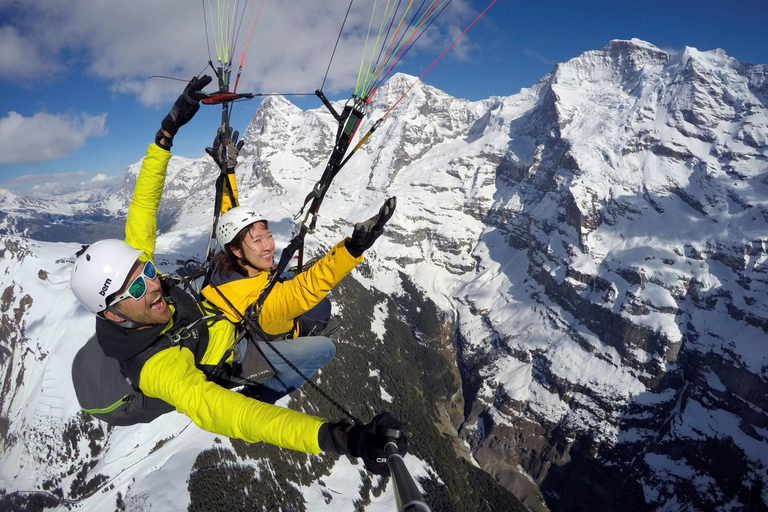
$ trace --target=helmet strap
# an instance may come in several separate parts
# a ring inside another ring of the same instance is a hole
[[[243,251],[243,256],[239,259],[240,263],[244,266],[247,266],[253,268],[258,271],[261,270],[249,262],[245,256],[245,254]]]

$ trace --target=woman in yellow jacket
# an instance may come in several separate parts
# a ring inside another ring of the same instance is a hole
[[[396,202],[394,197],[384,203],[378,214],[364,222],[356,224],[352,236],[338,243],[323,257],[306,270],[292,278],[278,281],[264,300],[257,322],[263,339],[252,336],[250,343],[244,339],[238,346],[239,355],[249,368],[263,368],[254,358],[265,359],[277,374],[264,384],[260,399],[271,403],[301,386],[305,376],[310,377],[334,357],[335,347],[329,338],[310,334],[321,334],[331,315],[331,305],[325,295],[361,261],[363,252],[370,247],[382,232],[385,224],[393,214]],[[210,284],[202,290],[204,296],[223,311],[233,323],[241,320],[247,308],[257,299],[268,282],[274,267],[273,263],[275,244],[266,219],[249,206],[238,206],[224,213],[217,223],[216,232],[217,241],[223,249],[216,257]],[[283,358],[299,369],[298,374]],[[265,345],[264,340],[272,340],[271,346]],[[277,341],[286,338],[290,341]]]
[[[383,455],[381,427],[401,429],[403,425],[388,413],[379,414],[367,425],[352,425],[346,422],[329,423],[326,419],[312,416],[253,399],[228,389],[226,382],[227,353],[235,339],[235,327],[232,322],[213,313],[211,307],[196,302],[178,287],[173,287],[158,274],[153,264],[156,232],[156,215],[162,192],[173,137],[180,127],[193,117],[204,94],[200,91],[210,82],[210,76],[192,80],[164,120],[154,143],[149,146],[138,177],[126,220],[126,240],[103,240],[79,251],[69,284],[78,300],[96,315],[96,340],[103,356],[115,360],[142,400],[126,403],[125,408],[140,407],[146,398],[161,400],[189,417],[202,429],[251,442],[261,441],[308,453],[319,453],[327,450],[362,458],[369,470],[383,474],[388,471],[375,461]],[[73,378],[99,378],[85,371],[76,372],[73,366]],[[403,452],[408,448],[401,438],[399,443]]]

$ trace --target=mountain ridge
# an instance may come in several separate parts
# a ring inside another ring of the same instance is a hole
[[[675,504],[693,510],[767,505],[768,362],[764,348],[768,335],[768,240],[768,110],[768,66],[739,63],[720,50],[701,52],[689,47],[675,56],[637,39],[614,41],[558,65],[537,83],[515,95],[469,103],[418,82],[337,178],[319,215],[322,228],[309,243],[310,252],[327,248],[350,231],[353,223],[374,213],[385,196],[398,196],[398,211],[367,258],[367,268],[352,277],[372,294],[399,295],[409,288],[401,274],[423,289],[452,327],[463,405],[448,421],[475,461],[534,510],[627,510],[664,510]],[[303,112],[279,96],[264,100],[243,134],[245,144],[236,170],[243,204],[258,206],[269,218],[279,246],[286,245],[301,201],[319,176],[331,149],[335,123],[323,108]],[[161,211],[163,233],[158,240],[158,263],[165,270],[203,253],[212,205],[213,161],[172,158]],[[395,74],[371,102],[361,131],[383,115],[415,78]],[[98,208],[118,216],[125,211],[139,166],[131,166],[120,188]],[[26,311],[19,282],[11,285],[4,312]],[[6,434],[16,432],[6,402],[0,403]],[[0,361],[8,383],[20,380],[7,361]],[[48,272],[61,278],[71,257]],[[87,336],[86,316],[77,314],[80,335]],[[6,246],[28,242],[5,235]],[[28,269],[26,280],[45,281]],[[416,459],[429,472],[429,457]],[[727,465],[706,453],[727,457]]]

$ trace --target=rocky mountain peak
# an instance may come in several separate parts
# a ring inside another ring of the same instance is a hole
[[[524,253],[509,260],[528,266],[527,278],[519,279],[510,271],[499,271],[499,289],[519,289],[511,294],[523,302],[494,316],[487,289],[467,295],[471,313],[489,310],[485,331],[479,324],[468,340],[483,332],[506,347],[484,365],[488,372],[508,371],[498,385],[482,391],[500,437],[507,426],[542,425],[540,414],[552,407],[551,397],[564,408],[550,428],[563,432],[563,439],[589,439],[588,455],[569,452],[583,462],[571,465],[603,475],[602,465],[616,463],[615,455],[629,447],[654,445],[642,464],[648,472],[659,461],[708,473],[715,481],[726,477],[717,467],[677,451],[676,442],[692,447],[718,438],[743,450],[755,440],[765,444],[765,436],[720,425],[699,437],[698,413],[700,404],[761,423],[766,420],[765,409],[757,415],[736,412],[727,401],[710,402],[706,375],[717,375],[723,392],[743,401],[745,395],[726,374],[749,380],[744,369],[761,374],[752,391],[765,389],[766,356],[756,354],[747,339],[768,339],[768,306],[754,302],[754,290],[768,287],[765,271],[768,212],[763,183],[766,171],[768,116],[759,92],[750,85],[754,71],[717,50],[703,53],[690,47],[673,57],[642,41],[613,41],[601,51],[588,52],[557,67],[540,89],[534,108],[510,123],[510,144],[500,169],[511,187],[495,201],[495,225],[510,245]],[[576,392],[589,370],[570,372],[585,353],[594,362],[602,350],[609,367],[628,377],[624,385],[597,392],[591,385]],[[614,399],[625,392],[627,408],[613,422],[606,418],[593,423],[588,403]],[[560,319],[562,334],[536,340],[537,314]],[[648,481],[657,490],[662,483],[658,476],[645,478],[645,499],[654,504],[670,498],[670,493],[648,494]],[[578,477],[563,466],[547,477],[559,494],[566,479]],[[689,405],[661,413],[661,396],[682,400]],[[741,472],[742,485],[753,493],[756,485],[748,472]],[[519,408],[540,400],[541,413],[529,413]],[[674,479],[676,492],[691,493],[684,479]],[[543,362],[554,338],[560,354]],[[679,422],[671,431],[661,427],[671,414]],[[727,332],[751,332],[736,343]],[[577,488],[562,507],[576,506]],[[715,320],[706,316],[718,310],[731,312]],[[478,417],[479,428],[487,435],[489,422]],[[509,317],[527,320],[509,329]],[[753,467],[765,467],[766,459],[757,457]],[[642,427],[627,426],[643,415]],[[479,265],[487,267],[493,257],[481,258]],[[496,438],[478,443],[491,448]],[[569,342],[573,349],[559,359]],[[644,392],[629,391],[638,383]]]
[[[628,40],[613,39],[601,50],[620,59],[629,58],[638,68],[645,64],[663,64],[669,60],[670,55],[652,44],[636,38]]]
[[[287,125],[287,120],[293,116],[297,115],[302,111],[294,105],[282,95],[275,96],[267,96],[262,100],[251,119],[251,120],[245,133],[252,141],[259,137],[265,138],[275,134],[285,132]]]

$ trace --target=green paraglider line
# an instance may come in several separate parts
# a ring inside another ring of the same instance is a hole
[[[405,11],[399,22],[392,39],[385,54],[385,60],[387,60],[389,54],[392,48],[394,41],[402,26],[403,21],[409,10],[414,0],[409,0],[408,6],[407,6]]]
[[[495,4],[497,0],[493,0],[484,11],[480,13],[470,25],[466,27],[448,47],[432,63],[403,94],[389,109],[382,117],[383,120],[395,107],[421,79],[450,49],[491,7]],[[375,89],[371,94],[377,90]]]
[[[353,94],[356,96],[358,92],[360,85],[360,80],[365,62],[365,55],[367,51],[368,43],[372,26],[377,3],[377,0],[375,0],[369,21],[366,37],[363,53],[363,59],[361,59],[357,77],[355,90]],[[374,51],[381,32],[381,27],[373,47]],[[370,62],[368,68],[370,70]],[[387,8],[388,8],[389,3],[388,1]],[[385,17],[386,15],[386,9],[385,11]]]
[[[431,4],[426,13],[422,15],[418,23],[414,25],[414,23],[426,1],[424,0],[414,14],[409,24],[409,28],[403,31],[396,45],[394,43],[399,31],[399,26],[390,43],[388,51],[384,59],[378,63],[375,69],[375,73],[371,73],[366,80],[363,95],[367,92],[369,84],[381,78],[382,80],[388,75],[392,68],[400,59],[405,51],[410,48],[408,45],[413,37],[429,16],[437,3],[438,0],[432,0]],[[391,66],[383,76],[381,75],[382,71],[391,60],[392,62]],[[410,31],[410,35],[405,43],[402,42]],[[394,51],[389,51],[394,46]],[[403,15],[403,19],[407,12]]]
[[[377,88],[387,77],[395,65],[405,56],[437,18],[453,0],[444,0],[438,11],[434,12],[430,17],[426,17],[423,15],[419,22],[419,26],[413,28],[409,41],[414,36],[422,24],[429,19],[429,22],[414,40],[412,43],[401,44],[405,34],[402,35],[397,47],[400,51],[396,59],[394,60],[386,73],[382,75],[381,70],[388,64],[390,59],[385,60],[379,64],[379,70],[374,78],[373,74],[369,77],[368,81],[376,84],[371,88],[369,83],[366,86],[366,92],[363,94],[364,98],[368,90]],[[418,14],[418,11],[414,16],[414,20]],[[431,5],[435,6],[436,2]]]

